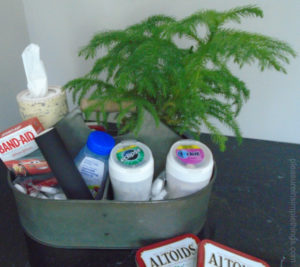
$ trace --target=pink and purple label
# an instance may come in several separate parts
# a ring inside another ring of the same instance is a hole
[[[195,145],[181,145],[177,147],[176,151],[176,155],[179,160],[185,164],[198,164],[202,162],[204,158],[205,157],[204,152],[199,146]]]

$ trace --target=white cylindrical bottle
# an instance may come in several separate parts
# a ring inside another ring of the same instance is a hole
[[[208,184],[212,175],[214,162],[213,160],[213,156],[209,148],[204,144],[195,140],[187,139],[185,140],[181,140],[173,144],[168,154],[166,164],[166,174],[167,184],[168,198],[179,198],[193,193],[200,190]]]
[[[129,141],[124,141],[115,146],[111,152],[109,160],[109,174],[112,184],[115,200],[124,201],[148,201],[150,197],[150,193],[154,170],[154,162],[151,150],[143,143],[133,140],[127,140]]]

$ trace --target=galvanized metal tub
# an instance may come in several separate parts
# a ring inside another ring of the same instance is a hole
[[[193,194],[182,198],[169,200],[140,202],[119,202],[112,199],[112,193],[111,186],[107,184],[103,200],[52,200],[35,198],[24,194],[14,188],[10,174],[8,177],[9,184],[15,197],[21,224],[26,234],[36,241],[44,245],[62,248],[108,248],[112,249],[127,248],[137,248],[156,241],[169,238],[186,233],[198,234],[203,227],[205,222],[209,199],[214,181],[216,177],[216,169],[214,169],[214,174],[208,186]]]
[[[191,195],[182,198],[159,201],[133,202],[121,202],[113,200],[113,193],[110,183],[106,183],[103,200],[56,200],[35,198],[20,192],[13,186],[12,177],[8,173],[8,181],[15,197],[21,224],[26,234],[34,240],[44,245],[53,247],[86,249],[101,248],[117,249],[122,248],[137,248],[161,240],[170,238],[185,233],[199,234],[205,223],[209,200],[214,182],[216,178],[216,165],[209,184],[201,190]],[[151,115],[146,112],[142,128],[138,137],[129,134],[116,137],[117,141],[134,138],[148,145],[152,151],[155,162],[155,177],[164,169],[166,156],[172,144],[181,138],[161,122],[157,127]],[[56,125],[65,145],[73,157],[77,154],[85,142],[90,131],[84,123],[80,110],[75,109]]]

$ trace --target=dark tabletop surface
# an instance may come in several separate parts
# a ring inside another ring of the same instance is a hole
[[[211,198],[206,225],[203,231],[199,234],[199,238],[207,238],[223,244],[267,261],[273,267],[300,266],[299,241],[292,241],[300,235],[296,228],[300,226],[299,216],[299,195],[300,183],[299,175],[300,157],[300,145],[256,140],[252,139],[244,139],[242,145],[238,146],[234,138],[229,138],[226,152],[220,152],[216,146],[211,143],[208,135],[202,135],[200,140],[210,147],[214,155],[218,169],[217,177]],[[13,266],[27,267],[32,266],[56,266],[60,267],[69,266],[131,267],[135,266],[135,250],[67,250],[41,246],[24,235],[20,226],[13,196],[7,184],[4,169],[0,167],[0,187],[1,191],[0,200],[0,267]],[[296,250],[296,258],[291,256]]]

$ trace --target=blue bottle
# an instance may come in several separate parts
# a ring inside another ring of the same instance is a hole
[[[104,132],[99,131],[95,131],[90,133],[86,144],[81,150],[75,159],[75,163],[84,180],[91,192],[94,198],[98,199],[102,198],[108,170],[108,161],[110,153],[115,144],[115,141],[112,136]]]

